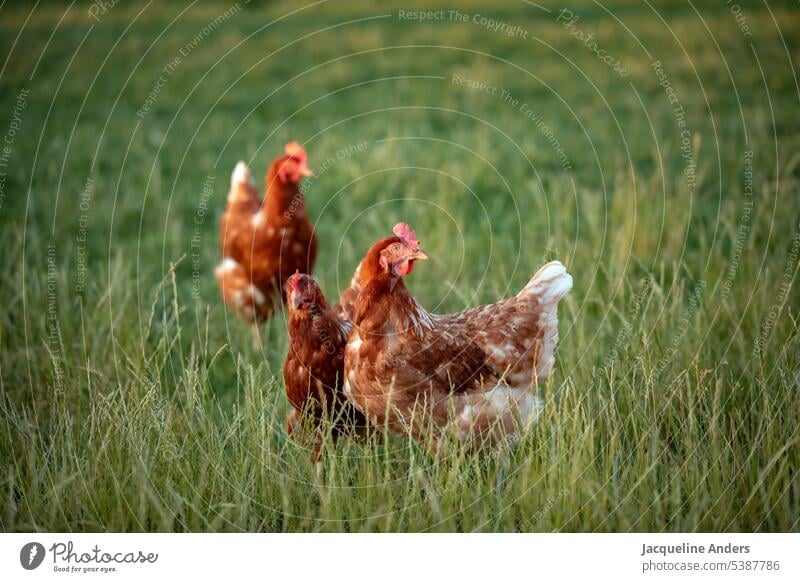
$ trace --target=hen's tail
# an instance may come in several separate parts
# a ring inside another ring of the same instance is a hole
[[[334,311],[341,317],[348,321],[352,321],[354,314],[356,301],[361,288],[360,277],[360,273],[362,264],[360,261],[351,279],[349,287],[342,292],[338,304],[334,307]]]
[[[538,342],[536,357],[536,374],[539,381],[548,379],[555,360],[555,349],[558,339],[558,329],[557,306],[559,302],[573,287],[573,278],[559,261],[552,261],[539,269],[525,287],[518,293],[517,298],[530,301],[534,300],[538,305],[538,325],[540,342]]]
[[[228,203],[243,202],[251,202],[258,199],[258,194],[253,177],[247,165],[244,161],[239,161],[231,175],[231,184],[228,199]]]
[[[572,289],[573,283],[573,279],[561,262],[557,261],[551,261],[539,269],[517,296],[535,295],[543,302],[556,304]]]

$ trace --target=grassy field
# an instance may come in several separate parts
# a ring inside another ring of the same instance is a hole
[[[73,5],[5,3],[0,10],[0,281],[0,530],[19,531],[800,531],[800,295],[796,288],[800,234],[799,10],[796,3],[587,2],[570,6],[509,0],[487,10],[480,2],[420,2],[240,2],[236,4]],[[223,308],[212,273],[219,256],[217,229],[233,165],[245,158],[258,176],[289,139],[303,141],[318,175],[307,183],[306,199],[322,242],[316,273],[330,298],[344,287],[366,247],[402,219],[414,226],[432,260],[415,269],[408,286],[426,307],[437,312],[456,311],[516,292],[545,260],[559,258],[574,276],[575,288],[562,304],[557,371],[544,389],[544,416],[515,448],[468,457],[457,449],[437,463],[416,445],[394,436],[332,446],[319,468],[283,431],[285,401],[280,371],[287,344],[283,315],[263,327],[261,349],[252,347],[248,327]],[[443,10],[420,22],[413,10]]]

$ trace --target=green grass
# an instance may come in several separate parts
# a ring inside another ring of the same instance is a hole
[[[800,341],[798,337],[797,249],[800,242],[800,118],[797,114],[800,20],[796,3],[741,3],[752,36],[744,36],[727,4],[671,1],[573,5],[577,30],[594,33],[599,47],[626,65],[630,75],[621,79],[558,21],[558,12],[511,0],[489,10],[470,0],[459,9],[523,27],[528,39],[493,32],[473,22],[399,20],[398,11],[435,5],[417,0],[395,4],[251,2],[204,36],[165,80],[142,120],[137,116],[168,62],[231,4],[115,6],[96,23],[82,6],[8,4],[0,10],[0,55],[9,57],[0,77],[0,132],[6,132],[23,93],[0,202],[0,464],[0,529],[7,531],[473,531],[798,531],[800,527]],[[258,175],[289,139],[304,141],[318,173],[305,194],[322,243],[316,273],[331,298],[343,287],[367,246],[402,219],[414,226],[432,260],[416,269],[408,284],[424,305],[438,312],[459,310],[515,292],[546,259],[559,258],[574,276],[575,288],[562,304],[558,360],[541,420],[513,450],[470,456],[456,449],[437,463],[418,446],[395,436],[330,446],[321,468],[281,428],[286,405],[280,372],[286,345],[283,316],[263,328],[264,349],[253,350],[247,327],[221,306],[212,272],[219,255],[216,228],[235,161],[246,158]],[[651,64],[658,59],[686,114],[687,143],[697,182],[689,186],[677,118]],[[507,90],[519,104],[451,82],[455,74]],[[752,152],[752,197],[745,194],[747,151]],[[545,129],[524,115],[522,102],[539,115]],[[337,152],[364,141],[363,151],[337,157]]]

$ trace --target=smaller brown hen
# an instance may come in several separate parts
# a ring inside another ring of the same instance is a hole
[[[350,319],[355,298],[358,294],[358,277],[354,276],[350,287],[342,293],[343,302],[331,309],[319,285],[312,277],[298,272],[289,278],[286,285],[288,313],[289,348],[283,370],[287,397],[293,408],[287,415],[285,421],[287,432],[295,438],[303,433],[301,423],[314,432],[312,459],[317,460],[319,456],[324,421],[332,422],[331,432],[334,439],[344,434],[352,436],[363,434],[367,424],[366,418],[347,400],[342,391],[344,352],[351,326]]]
[[[284,155],[278,157],[271,163],[265,179],[265,198],[261,200],[249,169],[244,162],[239,162],[232,175],[227,207],[221,219],[220,241],[223,259],[214,271],[225,304],[249,322],[256,324],[267,320],[285,299],[282,292],[282,284],[295,270],[311,273],[317,255],[317,243],[312,224],[308,220],[303,193],[300,188],[301,179],[312,174],[307,164],[307,153],[297,142],[286,144]]]

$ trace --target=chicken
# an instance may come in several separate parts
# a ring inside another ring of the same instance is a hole
[[[536,419],[540,410],[537,388],[551,376],[558,336],[557,304],[572,289],[572,279],[561,263],[554,261],[542,267],[516,296],[491,304],[448,315],[430,315],[411,295],[402,280],[412,272],[416,261],[428,258],[408,225],[400,223],[394,227],[394,234],[371,246],[361,265],[359,293],[353,318],[353,326],[345,351],[345,394],[375,425],[388,427],[396,433],[409,433],[416,439],[439,448],[448,433],[472,449],[514,438],[518,431]]]
[[[298,272],[287,280],[286,288],[288,311],[289,348],[283,370],[286,394],[293,408],[287,415],[285,423],[290,435],[295,436],[300,432],[298,424],[305,419],[316,434],[312,458],[317,459],[320,445],[322,420],[332,421],[332,434],[334,439],[344,433],[355,435],[362,432],[367,423],[366,418],[347,400],[342,391],[344,351],[351,325],[348,307],[353,308],[354,303],[340,304],[331,310],[317,282],[310,276]],[[358,280],[354,277],[355,287],[351,286],[343,293],[343,297],[358,293]]]
[[[241,314],[248,322],[259,323],[269,318],[284,299],[282,291],[283,282],[295,271],[312,272],[317,252],[317,241],[307,215],[303,195],[300,189],[301,178],[312,174],[308,167],[306,152],[297,142],[285,145],[285,153],[271,163],[265,181],[265,197],[263,203],[247,166],[243,161],[238,163],[232,175],[227,208],[221,220],[221,246],[223,259],[214,272],[225,303],[231,309]]]

